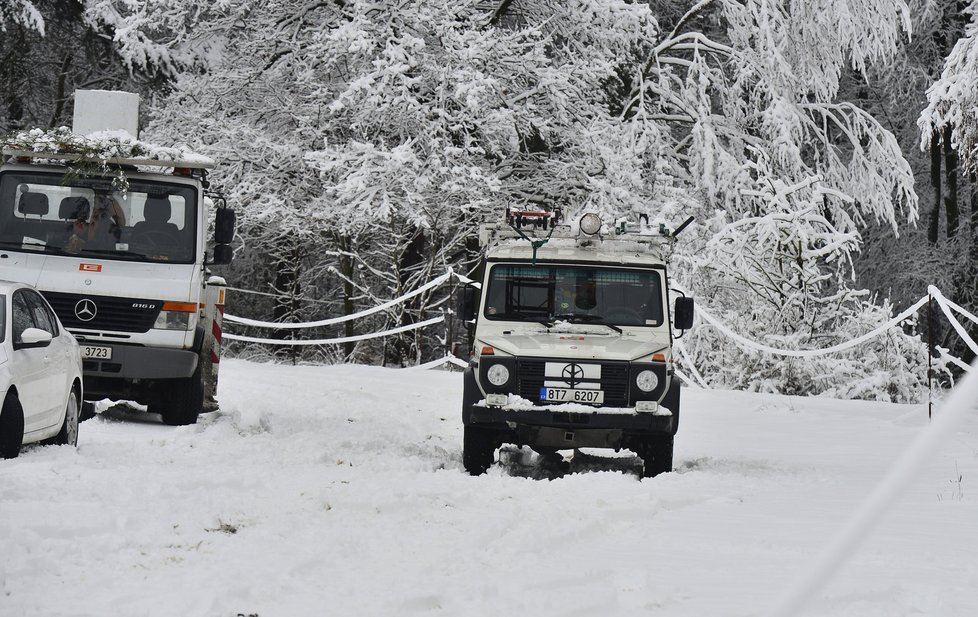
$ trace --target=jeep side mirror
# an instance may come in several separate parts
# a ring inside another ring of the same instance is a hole
[[[478,301],[478,289],[471,285],[464,285],[457,290],[456,303],[457,311],[459,316],[465,323],[475,319]]]
[[[674,314],[674,320],[675,328],[679,330],[687,330],[691,328],[693,324],[694,314],[694,299],[684,296],[676,298]]]
[[[230,244],[233,239],[235,229],[236,217],[235,211],[226,207],[219,207],[216,212],[214,238],[214,242],[219,245],[224,244]]]

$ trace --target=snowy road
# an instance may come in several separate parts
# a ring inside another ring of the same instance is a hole
[[[0,461],[0,616],[112,616],[533,615],[761,616],[803,574],[892,463],[927,424],[925,407],[687,390],[676,450],[677,472],[639,482],[637,458],[592,452],[575,460],[568,475],[544,465],[528,451],[507,450],[487,476],[471,478],[461,473],[460,374],[350,366],[295,368],[226,360],[221,373],[221,412],[204,415],[197,426],[174,428],[112,411],[82,424],[79,448],[30,447],[16,460]],[[978,421],[971,420],[909,486],[906,496],[805,614],[829,616],[972,616],[978,603],[978,500],[971,489],[978,475]]]

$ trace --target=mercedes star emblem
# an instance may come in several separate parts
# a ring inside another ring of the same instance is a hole
[[[76,303],[74,310],[75,316],[81,321],[87,322],[93,320],[97,313],[97,308],[95,303],[90,299],[85,298]]]
[[[584,369],[579,365],[575,363],[568,363],[562,370],[562,379],[572,388],[576,386],[584,377]]]

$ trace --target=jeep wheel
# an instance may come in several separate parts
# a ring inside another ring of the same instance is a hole
[[[480,475],[486,472],[493,463],[495,450],[497,446],[497,436],[494,430],[475,426],[465,425],[464,429],[463,444],[463,466],[470,475]]]
[[[654,477],[662,473],[666,473],[672,471],[673,461],[673,455],[674,437],[670,435],[661,437],[649,438],[641,453],[641,457],[643,461],[643,478],[649,478]]]

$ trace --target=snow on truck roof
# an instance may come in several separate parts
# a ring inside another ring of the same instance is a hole
[[[121,165],[169,168],[211,169],[215,167],[214,159],[192,152],[188,146],[166,147],[137,140],[125,131],[105,131],[84,136],[72,133],[66,126],[51,130],[33,129],[14,133],[0,139],[3,157],[7,159],[27,158],[57,163],[92,162],[107,165]]]

